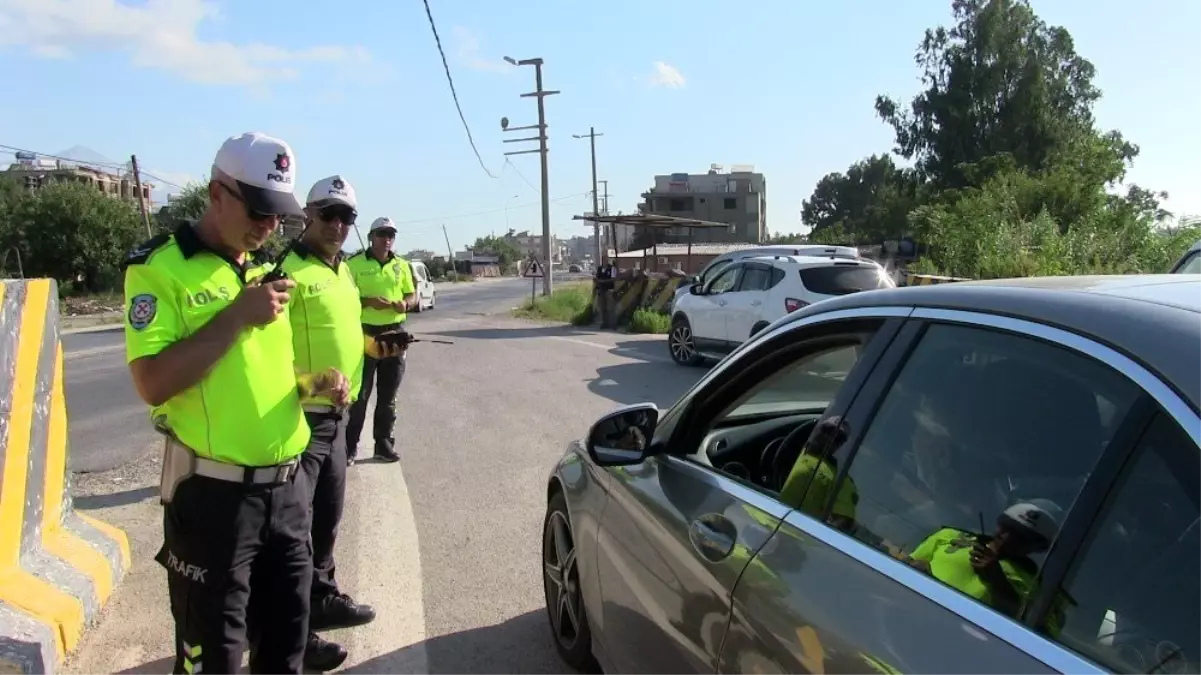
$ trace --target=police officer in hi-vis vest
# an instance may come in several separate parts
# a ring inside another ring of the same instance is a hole
[[[160,489],[164,510],[164,542],[156,560],[165,567],[175,631],[175,673],[239,673],[249,626],[251,673],[301,673],[308,627],[312,567],[307,479],[298,462],[311,437],[302,409],[301,397],[324,396],[339,406],[348,403],[348,378],[333,370],[297,375],[288,310],[293,281],[257,282],[270,268],[255,252],[286,216],[302,214],[293,192],[296,168],[293,152],[285,142],[256,132],[229,138],[217,152],[208,186],[209,205],[200,220],[151,239],[131,253],[124,271],[127,359],[137,392],[150,406],[155,427],[167,436]]]
[[[417,305],[416,290],[408,261],[392,252],[397,230],[391,218],[380,217],[369,228],[369,248],[349,258],[348,263],[358,286],[363,310],[361,322],[363,334],[370,338],[402,327],[407,317],[407,310]],[[367,402],[373,389],[377,387],[377,399],[373,423],[374,456],[384,461],[394,462],[400,460],[395,448],[396,396],[405,372],[405,355],[403,351],[399,356],[376,358],[368,353],[364,364],[360,394],[351,408],[346,433],[348,462],[353,462],[365,419]]]
[[[351,383],[349,398],[353,401],[359,394],[365,347],[361,324],[361,308],[358,289],[341,249],[357,218],[357,200],[354,188],[343,177],[336,175],[319,180],[309,192],[305,209],[307,222],[303,235],[281,263],[282,271],[297,284],[291,295],[290,312],[297,371],[318,372],[332,368],[347,375]],[[321,394],[301,400],[312,437],[300,461],[308,478],[312,511],[313,576],[311,598],[310,632],[305,655],[305,667],[324,672],[339,667],[349,655],[341,645],[320,638],[314,631],[363,625],[375,619],[374,608],[357,602],[339,589],[335,579],[334,546],[344,506],[347,464],[345,445],[335,442],[345,409]],[[401,349],[370,343],[365,348],[376,357],[395,356]]]

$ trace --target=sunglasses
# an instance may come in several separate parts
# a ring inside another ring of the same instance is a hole
[[[377,230],[371,234],[384,239],[390,239],[395,238],[396,234],[395,230]]]
[[[357,212],[352,208],[346,205],[336,204],[322,207],[318,211],[318,215],[320,219],[326,222],[330,222],[339,221],[346,225],[354,225],[357,218]]]
[[[269,214],[263,213],[252,208],[241,194],[223,182],[217,181],[220,186],[244,206],[247,215],[252,221],[260,222],[275,218],[282,218],[277,214]]]

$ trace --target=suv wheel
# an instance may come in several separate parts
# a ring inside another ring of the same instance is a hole
[[[668,337],[669,350],[672,358],[677,364],[691,366],[699,365],[703,360],[697,351],[690,325],[686,317],[678,316],[673,321]]]

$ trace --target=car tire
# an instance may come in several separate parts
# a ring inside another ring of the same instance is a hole
[[[696,366],[703,362],[703,358],[697,352],[693,338],[690,324],[686,317],[678,316],[673,319],[668,336],[668,346],[672,360],[679,365],[690,366]]]
[[[556,491],[548,501],[542,536],[542,560],[543,582],[548,622],[557,651],[565,663],[581,672],[599,672],[593,651],[589,624],[584,604],[574,537],[564,495]]]
[[[760,321],[753,326],[750,333],[749,337],[753,337],[770,324],[769,322],[764,321]]]

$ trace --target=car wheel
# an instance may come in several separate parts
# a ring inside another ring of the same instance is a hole
[[[761,321],[754,325],[751,330],[749,337],[753,337],[770,324],[770,323],[765,321]]]
[[[703,360],[697,352],[690,324],[686,318],[679,316],[673,322],[668,337],[668,346],[672,358],[677,364],[691,366],[697,365]]]
[[[561,492],[556,492],[549,500],[543,530],[542,553],[545,598],[550,626],[558,654],[571,667],[584,672],[595,672],[596,664],[592,651],[590,630],[583,601],[577,554],[565,498]]]

